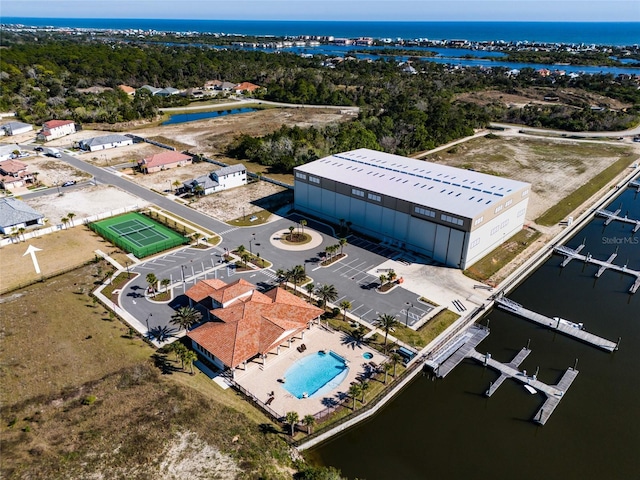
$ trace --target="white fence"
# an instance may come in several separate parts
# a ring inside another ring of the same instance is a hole
[[[18,243],[32,238],[36,238],[82,224],[86,225],[86,224],[125,213],[138,210],[141,208],[137,205],[133,205],[110,211],[94,215],[88,217],[70,220],[67,224],[60,223],[46,228],[41,228],[20,234],[16,237],[5,238],[0,240],[0,247],[2,247],[14,243]]]

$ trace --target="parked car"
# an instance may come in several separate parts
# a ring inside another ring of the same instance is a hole
[[[40,146],[36,146],[35,148],[34,146],[34,151],[38,152],[42,152],[44,149],[44,147]]]
[[[66,187],[75,185],[78,182],[74,181],[67,181],[62,184],[62,187]]]

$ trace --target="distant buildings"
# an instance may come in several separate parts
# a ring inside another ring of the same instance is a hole
[[[44,225],[44,215],[35,210],[22,201],[12,198],[0,198],[0,232],[4,234],[10,234],[16,232],[21,228],[38,225]]]
[[[50,141],[76,132],[76,126],[74,122],[70,120],[51,120],[43,124],[42,130],[38,133],[37,138],[43,141]]]
[[[152,173],[168,169],[191,164],[193,160],[191,156],[174,151],[168,151],[150,156],[138,161],[138,165],[142,173]]]
[[[212,193],[232,188],[246,184],[247,180],[246,173],[246,169],[243,164],[238,164],[217,169],[208,174],[183,183],[183,190],[188,191],[195,194],[208,195]]]

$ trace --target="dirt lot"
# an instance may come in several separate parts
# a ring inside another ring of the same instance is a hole
[[[69,180],[82,181],[90,179],[90,175],[71,166],[67,163],[55,158],[41,155],[27,157],[21,160],[27,164],[29,172],[38,172],[37,180],[47,186],[51,186],[60,185]]]
[[[61,218],[67,216],[70,212],[75,214],[75,223],[88,216],[107,212],[125,207],[130,207],[136,205],[140,207],[146,206],[147,202],[118,188],[107,185],[99,185],[70,190],[61,189],[63,196],[51,195],[25,200],[26,203],[36,210],[44,214],[48,221],[48,226],[61,223]]]
[[[621,157],[627,157],[630,165],[640,154],[640,149],[634,145],[620,145],[599,141],[588,142],[582,141],[542,139],[502,135],[495,139],[478,138],[425,157],[424,160],[511,178],[533,184],[527,212],[527,219],[531,222],[571,192],[582,185]]]

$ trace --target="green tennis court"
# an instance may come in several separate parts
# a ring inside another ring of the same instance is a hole
[[[139,258],[154,254],[182,244],[188,243],[188,239],[165,226],[158,223],[139,213],[134,212],[89,224],[90,228],[107,240],[126,251],[132,253]]]

